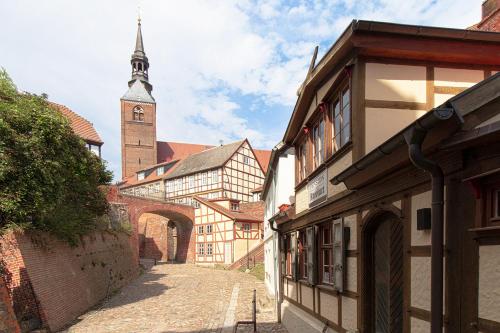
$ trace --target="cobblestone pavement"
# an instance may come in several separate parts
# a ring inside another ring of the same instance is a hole
[[[275,322],[276,316],[273,310],[273,301],[266,296],[264,283],[252,276],[241,272],[199,267],[187,264],[165,264],[155,266],[108,300],[103,306],[80,317],[77,322],[64,332],[69,333],[147,332],[170,333],[178,332],[201,333],[221,333],[232,332],[234,322],[240,320],[251,320],[252,299],[253,289],[257,289],[257,312],[258,332],[267,332],[286,333],[285,329]],[[252,332],[252,327],[242,326],[237,332]]]

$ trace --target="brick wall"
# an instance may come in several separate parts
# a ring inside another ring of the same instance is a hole
[[[138,224],[139,232],[139,252],[140,258],[155,259],[164,261],[168,260],[167,256],[168,250],[168,246],[172,242],[169,242],[167,229],[168,219],[158,214],[146,213],[140,216]]]
[[[9,293],[6,285],[4,280],[0,275],[0,333],[19,333],[20,331],[12,305]]]
[[[471,29],[476,30],[495,32],[500,32],[500,0],[488,0],[483,3],[482,9],[483,13],[481,22],[471,27]]]
[[[5,265],[6,284],[12,297],[13,307],[19,320],[26,325],[32,324],[38,319],[52,331],[61,329],[87,310],[102,300],[113,291],[123,286],[136,276],[138,272],[137,261],[128,235],[124,233],[99,232],[82,238],[82,245],[72,248],[66,243],[54,239],[47,235],[37,234],[10,233],[0,238],[0,255]]]

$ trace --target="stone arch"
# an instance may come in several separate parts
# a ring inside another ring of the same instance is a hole
[[[127,205],[128,209],[132,232],[131,239],[132,247],[135,250],[137,261],[141,252],[141,230],[139,230],[139,221],[142,216],[147,216],[147,214],[152,214],[162,217],[163,221],[173,221],[177,229],[177,241],[176,262],[194,262],[195,256],[194,217],[194,208],[190,206],[163,202],[164,201],[131,196],[119,193],[118,187],[110,187],[108,191],[108,201],[113,202],[119,202]],[[167,222],[165,227],[169,227]]]

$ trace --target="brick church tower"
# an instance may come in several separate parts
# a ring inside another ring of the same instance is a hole
[[[148,77],[149,62],[144,50],[141,28],[141,22],[139,18],[135,50],[131,57],[132,73],[132,77],[128,84],[129,89],[121,99],[121,134],[122,156],[122,178],[133,175],[136,171],[148,166],[156,164],[157,160],[156,121],[156,102],[151,94],[152,86],[149,82]]]

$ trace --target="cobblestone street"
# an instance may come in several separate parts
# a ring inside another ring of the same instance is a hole
[[[164,264],[155,266],[108,300],[99,309],[80,316],[79,321],[63,332],[72,333],[138,332],[186,332],[221,333],[232,332],[234,323],[239,320],[251,320],[252,290],[257,289],[257,312],[258,332],[272,332],[287,333],[281,325],[275,323],[276,317],[273,308],[273,301],[266,296],[264,283],[253,276],[240,272],[198,267],[188,264],[168,265]],[[252,332],[251,327],[241,326],[237,332]]]

